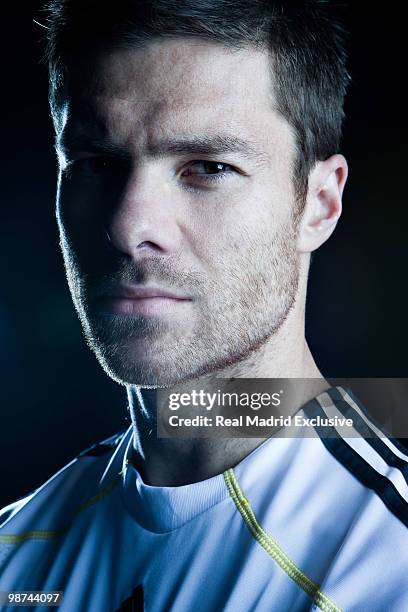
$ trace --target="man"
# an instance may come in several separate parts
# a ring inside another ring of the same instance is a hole
[[[0,586],[6,611],[21,600],[21,591],[62,592],[61,610],[233,611],[330,610],[408,610],[408,590],[405,584],[407,505],[407,454],[373,425],[356,398],[345,388],[331,388],[320,372],[304,338],[304,315],[310,255],[331,236],[341,213],[341,199],[348,173],[346,160],[338,151],[347,82],[343,32],[327,2],[204,1],[120,0],[114,4],[80,0],[55,0],[49,8],[48,27],[51,104],[59,163],[57,218],[70,290],[88,342],[105,371],[127,389],[132,425],[129,430],[87,450],[31,495],[4,510],[0,535],[2,567]],[[311,417],[351,417],[353,427],[346,438],[330,425],[315,426],[318,437],[293,436],[157,438],[155,430],[165,418],[164,390],[174,393],[202,383],[243,378],[308,380],[292,392],[289,413]]]

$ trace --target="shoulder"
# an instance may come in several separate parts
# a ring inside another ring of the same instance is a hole
[[[349,419],[353,425],[346,427],[320,427],[318,433],[324,446],[347,471],[365,487],[373,491],[382,502],[389,513],[408,527],[408,452],[399,441],[392,437],[377,423],[350,389],[338,386],[330,389],[313,400],[308,407],[309,413],[326,418],[341,417]]]
[[[310,416],[324,419],[345,417],[352,422],[351,426],[328,425],[316,427],[330,470],[324,479],[326,496],[332,499],[332,507],[327,522],[329,528],[321,550],[330,555],[330,565],[322,571],[321,590],[345,610],[397,610],[408,609],[408,590],[406,584],[406,570],[408,562],[408,454],[405,448],[376,422],[351,389],[338,386],[326,391],[310,402],[305,412]],[[373,580],[366,580],[369,574]]]
[[[75,511],[78,506],[94,495],[118,476],[122,468],[123,453],[126,442],[130,437],[131,433],[130,428],[114,435],[86,449],[33,492],[0,510],[0,532],[4,528],[15,531],[28,530],[35,524],[36,530],[38,522],[56,525],[65,523]]]

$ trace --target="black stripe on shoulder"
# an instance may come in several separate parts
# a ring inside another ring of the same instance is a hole
[[[315,429],[326,449],[356,478],[365,486],[374,491],[382,500],[386,506],[404,525],[408,527],[408,504],[401,496],[391,481],[386,477],[380,474],[375,470],[353,449],[348,445],[338,433],[334,427],[326,426],[320,426]],[[317,400],[312,400],[305,405],[304,412],[310,417],[317,417],[326,418],[325,414]]]
[[[374,426],[385,435],[383,436],[388,438],[388,439],[397,449],[399,451],[406,456],[408,462],[408,450],[398,439],[391,436],[383,430],[383,425],[379,424],[373,416],[361,402],[354,394],[350,387],[342,387],[365,416],[370,422]],[[340,397],[344,402],[344,399],[341,395],[337,387],[332,387],[327,391],[337,404],[337,399],[334,398]],[[377,437],[374,431],[371,435]]]
[[[334,388],[327,391],[339,411],[342,415],[353,420],[354,427],[373,449],[386,461],[389,466],[399,469],[408,484],[408,458],[405,460],[396,455],[370,427],[356,411],[343,397],[338,389]],[[345,390],[351,398],[358,406],[362,411],[362,405],[357,400],[349,388]],[[373,421],[369,415],[365,412],[367,419],[389,439],[393,442],[392,438],[389,438],[377,424]]]
[[[81,452],[78,456],[79,457],[89,456],[98,457],[102,456],[116,448],[116,447],[122,439],[127,430],[127,429],[121,431],[107,439],[93,445]]]

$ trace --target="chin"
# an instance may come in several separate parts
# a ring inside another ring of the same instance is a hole
[[[116,382],[124,386],[133,385],[144,387],[167,387],[179,382],[185,377],[179,368],[175,368],[175,360],[170,358],[157,357],[137,354],[138,355],[124,354],[123,351],[108,354],[107,349],[94,351],[99,362],[106,374]]]

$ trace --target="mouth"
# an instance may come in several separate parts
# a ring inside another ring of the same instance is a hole
[[[162,315],[177,311],[186,306],[193,299],[187,296],[180,295],[176,292],[165,288],[155,287],[121,285],[117,285],[102,293],[96,299],[96,304],[99,311],[106,314],[113,314],[133,316],[138,315]]]

